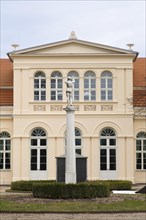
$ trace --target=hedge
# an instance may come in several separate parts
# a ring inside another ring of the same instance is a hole
[[[50,180],[29,180],[27,181],[15,181],[11,183],[11,190],[26,191],[32,191],[33,185],[33,184],[37,182],[37,183],[50,182],[56,182],[53,180],[48,181]]]
[[[111,191],[114,190],[131,190],[132,186],[132,182],[127,180],[102,180],[104,181],[100,180],[96,180],[98,181],[89,181],[90,184],[90,182],[96,184],[103,183],[108,184],[109,187]]]
[[[110,191],[108,185],[106,184],[100,184],[82,183],[73,184],[57,183],[34,183],[33,186],[33,196],[36,198],[40,198],[59,199],[89,199],[99,197],[107,197],[110,195]]]

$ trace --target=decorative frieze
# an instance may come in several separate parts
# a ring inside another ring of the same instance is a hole
[[[96,111],[96,105],[84,105],[84,111]]]
[[[44,105],[34,105],[34,111],[45,111],[46,110],[46,106]]]
[[[51,105],[50,109],[51,107],[51,111],[62,111],[63,107],[62,105]]]
[[[113,106],[111,105],[101,105],[101,111],[113,111]]]

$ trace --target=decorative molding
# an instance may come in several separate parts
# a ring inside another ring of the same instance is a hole
[[[79,111],[79,105],[74,105],[75,111]]]
[[[84,105],[84,111],[96,111],[96,105]]]
[[[101,105],[101,111],[113,111],[113,106],[111,105]]]
[[[51,111],[62,111],[63,108],[62,105],[51,105]]]
[[[46,106],[44,105],[34,105],[34,111],[45,111],[46,110]]]

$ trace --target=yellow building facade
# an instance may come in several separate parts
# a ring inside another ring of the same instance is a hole
[[[13,102],[13,106],[1,106],[1,130],[0,137],[2,153],[0,176],[0,184],[10,184],[11,181],[41,179],[52,180],[56,180],[56,157],[65,154],[66,113],[63,109],[67,106],[65,82],[68,76],[73,77],[75,81],[73,93],[73,104],[76,108],[75,115],[75,152],[87,158],[87,180],[108,179],[130,180],[134,183],[144,183],[146,180],[146,124],[145,112],[140,115],[135,115],[133,110],[127,100],[133,95],[133,63],[139,53],[132,51],[103,45],[76,39],[73,35],[71,38],[67,40],[11,52],[8,55],[13,65],[13,93],[14,97]]]

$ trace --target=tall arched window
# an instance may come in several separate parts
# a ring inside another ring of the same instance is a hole
[[[68,77],[69,76],[73,78],[75,82],[73,86],[74,86],[73,91],[73,100],[78,101],[79,99],[79,75],[76,71],[72,71],[68,73]]]
[[[52,73],[51,76],[51,100],[62,100],[62,74],[58,71],[56,71]]]
[[[146,169],[146,132],[141,131],[141,132],[138,133],[136,137],[136,169]]]
[[[82,135],[80,129],[76,128],[75,129],[75,152],[78,154],[82,154]],[[66,146],[66,131],[65,133],[65,148]]]
[[[46,132],[41,128],[37,128],[33,130],[31,134],[31,170],[46,170],[47,168],[47,139]]]
[[[91,71],[87,71],[84,75],[84,100],[88,100],[93,101],[91,100],[96,100],[96,78],[95,73]]]
[[[34,100],[37,101],[42,101],[46,100],[46,80],[45,73],[41,71],[39,71],[35,73],[34,78]]]
[[[106,128],[102,130],[100,134],[100,170],[116,170],[116,135],[114,130],[110,128]]]
[[[0,169],[6,170],[4,169],[10,169],[11,167],[11,144],[10,135],[9,133],[4,131],[5,132],[1,132],[0,135]]]
[[[112,73],[108,71],[104,71],[103,73],[102,71],[101,78],[101,100],[112,100],[113,98],[113,86]]]

